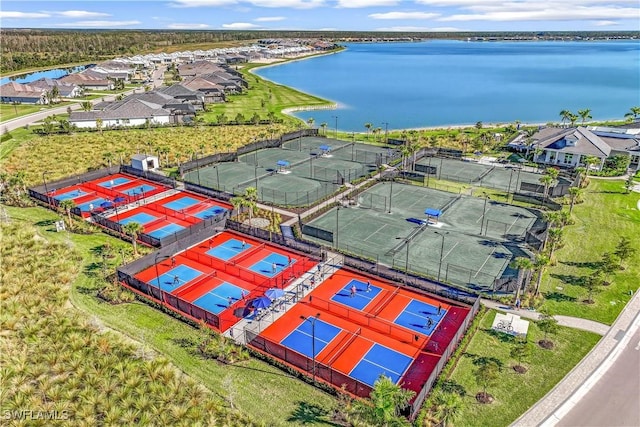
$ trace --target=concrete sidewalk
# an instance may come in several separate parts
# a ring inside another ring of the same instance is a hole
[[[636,291],[635,295],[629,302],[618,318],[606,334],[581,362],[570,371],[561,382],[556,385],[552,390],[512,424],[514,426],[555,426],[569,411],[606,372],[609,367],[614,363],[621,349],[640,326],[640,292]]]
[[[587,331],[601,335],[605,335],[610,329],[609,325],[586,319],[560,315],[552,316],[557,320],[559,325]],[[540,313],[534,310],[524,309],[517,310],[511,306],[507,306],[501,303],[492,300],[482,299],[481,301],[483,305],[489,308],[504,312],[512,313],[527,319],[536,320],[540,320]]]

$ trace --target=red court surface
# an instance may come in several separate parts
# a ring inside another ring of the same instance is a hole
[[[333,339],[322,338],[316,353],[316,375],[338,388],[346,384],[346,391],[359,396],[368,396],[374,381],[380,374],[385,374],[402,387],[419,392],[440,360],[443,353],[460,328],[471,308],[458,303],[406,288],[401,288],[381,279],[366,276],[343,268],[324,281],[296,305],[251,341],[251,345],[307,372],[311,371],[312,360],[308,351],[302,355],[295,347],[301,348],[301,341],[314,341],[308,330],[300,332],[303,323],[317,315],[317,319],[341,330]],[[379,362],[370,362],[371,352],[380,354]],[[354,280],[358,282],[354,294],[350,290]],[[393,358],[397,358],[402,366],[395,367]],[[290,337],[295,334],[300,335],[296,340]],[[363,372],[362,361],[368,372]]]
[[[234,315],[235,309],[245,309],[250,312],[251,301],[264,295],[267,290],[274,288],[282,289],[305,272],[314,268],[317,264],[303,255],[233,232],[226,231],[185,250],[169,257],[161,257],[157,263],[137,273],[134,277],[148,286],[162,289],[161,298],[155,296],[158,292],[153,293],[156,299],[163,299],[172,309],[193,318],[204,321],[218,330],[223,332],[231,327],[243,317]],[[283,261],[277,268],[277,272],[262,273],[251,268],[268,256],[279,256]],[[238,254],[228,248],[232,247],[238,244]]]
[[[126,174],[118,173],[94,180],[67,187],[49,191],[49,196],[59,203],[63,200],[72,200],[80,210],[83,217],[89,216],[91,211],[100,212],[105,209],[105,203],[118,206],[124,205],[165,191],[169,188],[161,184]]]

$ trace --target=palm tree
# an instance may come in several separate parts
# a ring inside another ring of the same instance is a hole
[[[584,160],[583,161],[586,166],[586,176],[588,176],[590,170],[592,165],[594,165],[600,163],[601,161],[598,157],[594,156],[585,156]]]
[[[401,411],[407,406],[409,402],[415,394],[413,391],[404,389],[397,385],[388,377],[381,375],[375,382],[369,401],[357,401],[355,405],[355,410],[363,419],[368,425],[391,426],[410,426],[409,422],[401,415]]]
[[[54,103],[59,99],[60,94],[58,86],[54,85],[51,90],[51,102]]]
[[[108,167],[111,168],[113,160],[114,160],[115,156],[115,154],[111,152],[105,152],[102,157],[105,162],[107,162]]]
[[[560,115],[563,127],[565,123],[565,122],[569,121],[572,114],[571,111],[567,110],[561,110]]]
[[[543,254],[537,254],[534,263],[534,267],[537,272],[537,278],[535,290],[534,295],[538,295],[542,279],[543,274],[546,267],[550,262],[549,258]]]
[[[581,109],[583,110],[578,110],[578,114],[582,120],[582,124],[584,125],[585,121],[591,119],[592,119],[591,110],[589,109]]]
[[[68,222],[70,230],[72,227],[72,223],[71,210],[76,207],[76,206],[75,202],[71,199],[65,199],[67,200],[63,200],[59,203],[59,207],[63,209],[66,213],[68,217]]]
[[[575,127],[575,124],[579,116],[573,113],[571,113],[569,117],[569,119],[571,127]]]
[[[96,121],[96,128],[102,135],[103,120],[101,118],[97,118]]]
[[[547,200],[549,189],[552,184],[553,184],[554,180],[554,178],[550,175],[543,175],[540,179],[539,177],[539,182],[544,185],[544,192],[543,197],[546,203]]]
[[[92,107],[92,103],[89,101],[83,101],[81,104],[81,109],[86,112],[91,111]]]
[[[433,414],[434,416],[442,427],[446,427],[450,423],[454,423],[460,416],[462,405],[462,401],[460,395],[456,393],[446,392],[438,390],[433,394],[432,399],[434,406]]]
[[[625,117],[634,121],[640,117],[640,106],[634,106],[632,107],[631,107],[629,112],[626,113],[624,117]]]
[[[366,128],[367,134],[367,141],[369,138],[369,134],[373,125],[372,124],[367,122],[364,126]]]
[[[137,247],[137,239],[144,229],[142,225],[137,222],[133,221],[124,225],[122,228],[125,234],[129,235],[132,239],[133,248],[134,252],[134,255],[138,256]]]
[[[576,185],[578,187],[583,187],[583,185],[582,185],[587,173],[587,169],[585,167],[579,166],[575,168],[575,171],[578,175],[579,179]]]
[[[518,300],[520,296],[520,292],[523,285],[524,278],[528,271],[532,269],[534,265],[530,259],[526,257],[517,257],[511,262],[510,267],[518,270],[517,286],[515,299]]]
[[[313,126],[315,122],[316,121],[312,118],[310,118],[307,120],[307,124],[308,124],[310,128],[313,128]]]
[[[571,187],[569,188],[570,198],[570,206],[569,213],[571,214],[573,209],[576,202],[579,198],[583,190],[581,188],[577,187]]]
[[[562,241],[564,230],[561,228],[552,228],[548,230],[548,240],[550,244],[549,253],[549,257],[552,261],[554,252],[557,247]]]

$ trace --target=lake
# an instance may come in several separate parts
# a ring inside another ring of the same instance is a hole
[[[10,77],[7,77],[0,79],[0,85],[3,85],[12,81],[23,84],[29,83],[37,80],[43,78],[49,78],[54,79],[59,78],[65,76],[70,73],[78,72],[83,70],[88,66],[77,66],[72,68],[62,69],[56,69],[46,70],[23,74]]]
[[[575,42],[471,42],[446,40],[410,43],[360,43],[346,44],[347,49],[343,52],[258,69],[256,73],[262,77],[338,103],[338,109],[299,112],[294,115],[307,121],[311,116],[317,126],[324,122],[333,130],[337,116],[339,130],[365,132],[364,123],[370,123],[375,127],[394,129],[485,123],[504,123],[519,120],[524,123],[545,123],[560,120],[559,111],[567,109],[576,113],[580,109],[590,109],[594,120],[621,119],[630,107],[640,105],[640,43],[636,41]]]

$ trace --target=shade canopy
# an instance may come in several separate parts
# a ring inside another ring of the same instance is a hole
[[[285,294],[283,290],[276,288],[270,288],[265,292],[265,296],[266,296],[272,300],[283,297]]]
[[[290,162],[289,162],[285,160],[278,160],[277,162],[277,166],[281,166],[284,167],[289,166]]]
[[[425,210],[425,214],[432,217],[438,217],[442,214],[441,210],[430,208],[429,208]]]
[[[265,296],[264,296],[256,298],[252,302],[252,306],[257,309],[266,308],[270,306],[272,301],[271,300],[271,299]]]
[[[320,144],[319,149],[325,151],[329,151],[331,150],[331,146],[327,145],[321,145]]]
[[[112,208],[115,205],[111,202],[107,201],[100,203],[100,207],[106,209]]]
[[[126,202],[126,198],[121,196],[119,196],[114,199],[115,204],[116,203]]]

